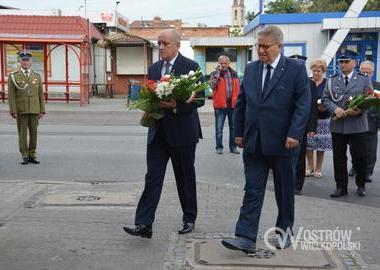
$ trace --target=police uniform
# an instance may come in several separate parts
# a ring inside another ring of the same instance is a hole
[[[354,116],[349,116],[331,121],[331,126],[333,153],[334,175],[337,189],[330,196],[334,198],[347,195],[348,178],[347,165],[347,145],[349,144],[352,150],[352,159],[358,171],[356,177],[356,184],[358,188],[358,195],[365,196],[365,180],[367,177],[367,138],[368,126],[367,113],[364,109],[361,114]],[[367,92],[372,86],[371,82],[366,75],[353,70],[350,77],[341,73],[330,76],[326,85],[322,99],[322,103],[333,116],[337,107],[344,109],[348,108],[350,98]],[[355,54],[342,55],[339,60],[351,60],[355,59]]]
[[[29,162],[37,164],[40,162],[36,159],[37,134],[37,130],[40,114],[45,114],[44,96],[41,75],[30,69],[25,70],[20,67],[15,71],[11,72],[8,79],[8,97],[11,116],[16,116],[19,141],[19,148],[23,159],[22,164],[26,164]],[[22,50],[19,54],[20,59],[28,60],[32,57],[31,53]],[[28,143],[28,129],[29,131],[29,146]]]

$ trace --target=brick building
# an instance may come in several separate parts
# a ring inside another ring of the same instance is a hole
[[[229,37],[229,26],[212,27],[208,27],[204,25],[193,26],[189,26],[183,23],[181,19],[171,20],[164,20],[157,16],[150,20],[136,20],[132,22],[129,26],[129,33],[135,35],[139,36],[151,41],[152,43],[156,43],[158,34],[162,31],[168,29],[176,29],[182,36],[180,52],[187,57],[194,59],[194,51],[190,44],[190,38],[197,37]],[[153,55],[153,61],[159,60],[158,51],[156,50]]]

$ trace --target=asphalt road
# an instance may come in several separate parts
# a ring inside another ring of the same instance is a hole
[[[134,182],[143,181],[145,172],[145,153],[147,129],[138,125],[140,113],[129,111],[112,111],[108,112],[100,111],[51,111],[41,122],[39,130],[38,154],[42,164],[23,166],[19,164],[20,157],[18,152],[16,126],[14,122],[4,110],[0,114],[0,180],[40,180],[63,181],[91,181],[100,182],[117,181]],[[201,117],[204,139],[198,144],[196,160],[197,177],[198,181],[218,184],[219,183],[244,186],[244,179],[241,155],[236,155],[226,152],[222,155],[216,155],[214,151],[214,117],[212,113],[202,113]],[[323,198],[329,200],[329,194],[334,188],[331,152],[326,152],[323,172],[324,176],[320,179],[312,178],[306,178],[303,196]],[[363,205],[380,208],[380,170],[377,164],[373,178],[373,183],[367,185],[368,196],[361,198],[355,195],[354,178],[350,179],[349,196],[339,200],[354,204]],[[173,181],[174,175],[169,163],[166,178]],[[268,188],[272,188],[272,180],[269,180]],[[224,140],[227,147],[227,135]],[[225,135],[229,134],[226,127]]]

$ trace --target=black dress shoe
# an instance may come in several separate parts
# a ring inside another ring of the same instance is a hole
[[[365,181],[367,183],[372,183],[372,179],[368,178],[366,178]]]
[[[40,164],[40,161],[35,158],[31,157],[29,157],[28,161],[30,162],[28,163],[36,164]]]
[[[353,169],[352,167],[349,171],[348,175],[351,177],[355,176],[356,174],[354,167]]]
[[[301,196],[302,195],[302,191],[298,189],[295,189],[295,195]]]
[[[363,197],[367,194],[366,193],[365,187],[358,187],[357,190],[357,195]]]
[[[235,149],[231,149],[230,152],[231,153],[236,154],[240,154],[240,152],[236,149],[238,148],[233,148]]]
[[[138,224],[135,228],[123,227],[123,230],[127,233],[134,236],[140,236],[144,238],[152,238],[152,234],[153,234],[152,230],[152,226],[150,225]]]
[[[348,193],[346,189],[337,188],[339,189],[333,190],[335,191],[331,194],[330,195],[331,198],[336,198],[344,196],[346,196]]]
[[[27,158],[23,158],[21,162],[22,165],[27,165],[29,161],[29,159]]]
[[[182,224],[182,228],[177,232],[180,234],[185,234],[190,233],[194,230],[195,224],[193,223],[189,223],[185,222]]]

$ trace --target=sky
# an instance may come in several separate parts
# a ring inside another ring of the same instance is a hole
[[[234,0],[119,0],[118,11],[131,21],[138,19],[151,19],[155,16],[159,16],[163,19],[182,19],[183,22],[191,24],[204,23],[210,26],[215,26],[231,24],[231,7]],[[37,10],[44,10],[61,9],[63,13],[68,12],[78,11],[83,4],[84,7],[85,0],[40,0],[36,1],[30,0],[0,0],[0,5],[10,6],[22,9]],[[116,1],[102,0],[86,0],[88,11],[107,11],[116,9]],[[258,0],[245,0],[246,11],[258,10]]]

